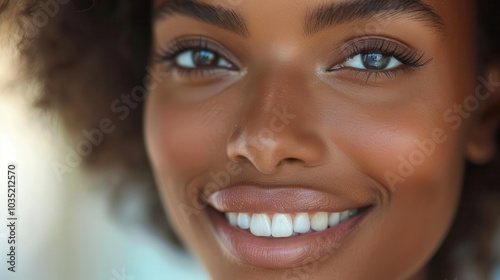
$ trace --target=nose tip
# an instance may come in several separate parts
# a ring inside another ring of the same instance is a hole
[[[286,131],[276,132],[261,130],[260,133],[250,133],[248,126],[247,129],[243,128],[239,129],[232,135],[227,147],[227,155],[231,161],[242,163],[248,163],[254,166],[255,169],[264,174],[274,174],[278,172],[283,165],[290,165],[297,164],[305,166],[310,166],[320,163],[323,153],[322,144],[317,138],[312,135],[293,135],[290,130]]]
[[[227,152],[229,159],[236,162],[243,163],[249,163],[255,167],[260,172],[264,174],[273,174],[277,172],[284,161],[293,161],[298,159],[286,158],[280,150],[279,143],[273,139],[263,139],[255,138],[249,141],[243,134],[239,134],[236,140],[232,141],[233,145],[228,145]]]

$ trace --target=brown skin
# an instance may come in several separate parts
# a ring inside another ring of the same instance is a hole
[[[473,1],[425,1],[446,21],[445,37],[430,29],[421,22],[400,18],[372,19],[334,26],[309,36],[304,34],[302,21],[307,11],[332,0],[304,1],[269,1],[259,0],[245,1],[235,6],[224,0],[205,1],[232,9],[245,17],[251,35],[247,38],[186,16],[178,15],[154,22],[154,47],[157,52],[178,37],[204,36],[224,47],[223,56],[237,66],[238,70],[212,74],[181,76],[164,61],[161,66],[171,74],[158,85],[153,87],[147,101],[145,125],[148,151],[166,210],[182,240],[202,262],[214,279],[281,279],[288,269],[274,270],[247,266],[225,253],[217,241],[204,207],[195,199],[212,180],[208,173],[226,170],[227,162],[237,163],[241,172],[231,180],[252,180],[316,186],[323,191],[352,197],[375,206],[360,226],[328,257],[303,268],[308,279],[404,279],[416,277],[442,242],[453,220],[461,190],[464,164],[467,159],[476,162],[486,162],[494,153],[494,120],[485,118],[489,104],[497,103],[498,96],[492,96],[456,129],[442,115],[456,104],[463,104],[466,97],[473,94],[477,85],[474,41],[476,31]],[[389,38],[412,47],[431,61],[416,71],[400,71],[390,76],[370,77],[345,69],[330,73],[319,72],[342,62],[340,46],[349,40],[360,36],[377,36]],[[392,186],[386,178],[387,172],[398,174],[399,156],[406,158],[418,148],[414,142],[430,138],[435,129],[442,129],[445,139],[410,176]],[[269,129],[274,110],[286,108],[295,118],[271,139],[261,139],[258,149],[251,143],[265,127]],[[373,23],[380,28],[365,28]]]

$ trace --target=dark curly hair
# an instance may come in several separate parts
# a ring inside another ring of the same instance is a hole
[[[105,1],[77,0],[57,0],[59,11],[53,16],[46,13],[48,19],[40,18],[41,5],[36,0],[0,1],[0,20],[9,17],[17,22],[14,37],[24,58],[27,74],[43,84],[42,94],[37,101],[38,106],[50,111],[55,111],[62,116],[69,133],[75,141],[82,137],[80,131],[98,127],[101,119],[110,118],[116,126],[116,130],[105,137],[102,143],[84,160],[89,169],[115,166],[124,169],[123,181],[138,177],[145,183],[144,191],[149,192],[152,201],[150,212],[153,225],[171,239],[178,241],[169,227],[155,188],[142,137],[142,105],[130,111],[129,117],[121,121],[110,109],[110,104],[124,93],[139,85],[147,74],[146,68],[149,62],[151,47],[151,1],[137,0],[109,0]],[[500,169],[500,158],[493,162],[481,167],[468,164],[463,192],[457,216],[448,237],[430,262],[429,271],[433,279],[453,279],[471,267],[484,279],[491,277],[492,269],[500,260],[494,259],[491,248],[500,221],[498,215],[500,211],[500,189],[496,183],[500,181],[497,174]],[[478,38],[479,53],[478,60],[480,67],[486,61],[500,61],[500,1],[477,0]]]

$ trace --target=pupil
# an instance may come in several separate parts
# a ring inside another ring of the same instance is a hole
[[[389,56],[385,56],[382,54],[372,53],[370,54],[364,54],[363,57],[363,63],[365,68],[370,69],[379,70],[384,69],[389,65],[391,57]]]
[[[193,58],[197,66],[210,66],[214,65],[215,62],[216,64],[216,56],[213,52],[205,50],[202,50],[194,52],[193,56],[195,56]]]

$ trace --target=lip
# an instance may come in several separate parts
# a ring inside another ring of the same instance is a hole
[[[347,198],[336,196],[326,192],[302,187],[289,186],[273,187],[263,187],[252,185],[239,185],[232,187],[220,190],[208,196],[208,203],[213,207],[220,212],[273,213],[283,213],[314,212],[318,211],[327,212],[340,212],[353,209],[366,207],[374,204],[369,201],[355,201]]]
[[[372,210],[371,203],[358,203],[348,200],[343,200],[327,193],[311,189],[283,187],[273,188],[265,188],[254,186],[236,186],[216,192],[209,196],[209,205],[207,212],[217,239],[219,243],[229,255],[244,264],[257,267],[273,269],[281,269],[297,267],[321,261],[333,253],[346,239],[350,235],[359,227]],[[366,208],[361,213],[335,226],[322,231],[282,238],[258,237],[245,230],[230,225],[223,212],[278,213],[313,212],[317,211],[332,212],[339,212],[357,208]]]
[[[335,226],[324,231],[294,236],[286,238],[280,238],[258,237],[253,235],[248,231],[230,225],[225,217],[219,212],[211,207],[208,207],[208,215],[216,234],[219,244],[225,249],[227,253],[243,263],[252,266],[273,269],[281,269],[298,267],[323,260],[331,254],[342,244],[346,237],[356,230],[367,215],[371,209],[370,207],[361,213]]]

